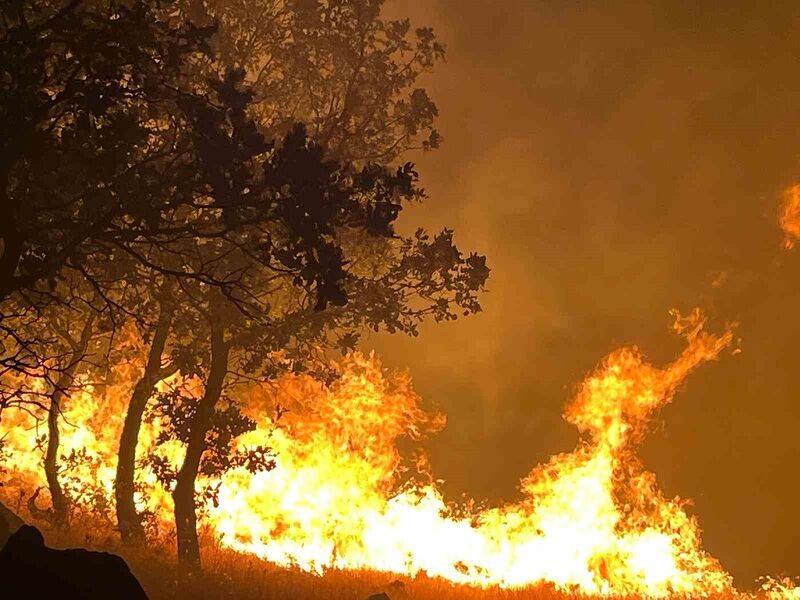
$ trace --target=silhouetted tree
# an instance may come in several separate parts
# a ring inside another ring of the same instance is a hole
[[[418,29],[412,34],[408,20],[390,21],[381,18],[382,1],[365,0],[325,3],[276,0],[186,0],[178,3],[184,18],[201,27],[216,27],[210,42],[215,52],[192,65],[194,78],[240,68],[252,94],[246,110],[265,137],[283,137],[298,119],[310,124],[309,134],[328,157],[346,160],[378,160],[386,164],[411,148],[435,149],[441,140],[434,126],[437,109],[423,89],[414,87],[419,75],[443,57],[444,49],[429,28]],[[139,431],[147,400],[154,394],[156,383],[175,371],[182,358],[169,356],[168,340],[176,315],[170,295],[154,288],[141,294],[152,302],[150,307],[141,307],[139,316],[152,313],[146,325],[150,348],[143,372],[133,390],[120,443],[115,491],[119,527],[124,541],[142,540],[144,532],[134,504],[135,457]],[[370,252],[384,252],[374,241],[367,245]],[[351,340],[345,332],[339,339]]]
[[[176,362],[164,359],[167,342],[175,320],[179,318],[178,307],[173,296],[173,282],[167,278],[158,287],[154,287],[153,300],[144,307],[157,311],[151,324],[145,315],[143,329],[149,346],[142,374],[134,385],[128,405],[119,442],[116,473],[114,485],[117,522],[122,540],[126,543],[144,541],[144,530],[134,502],[135,489],[136,453],[143,415],[148,401],[154,393],[157,383],[171,375],[179,368]],[[145,289],[145,295],[151,290]]]
[[[58,478],[58,457],[60,440],[59,419],[70,390],[75,387],[77,370],[86,356],[87,350],[94,331],[96,314],[92,310],[85,315],[76,310],[78,325],[77,331],[72,331],[71,323],[62,321],[59,317],[54,317],[51,322],[52,326],[57,332],[62,342],[69,347],[63,355],[63,363],[59,375],[50,393],[50,402],[47,415],[47,443],[44,464],[44,468],[50,494],[56,524],[62,526],[67,524],[69,516],[69,500],[63,491]]]
[[[425,198],[412,165],[386,166],[404,150],[439,144],[433,125],[436,109],[423,91],[411,89],[419,73],[441,56],[442,49],[429,30],[418,30],[412,44],[407,23],[380,20],[380,1],[276,2],[273,21],[238,1],[229,5],[192,2],[182,6],[219,19],[227,30],[215,40],[225,60],[212,59],[207,45],[214,28],[195,25],[157,0],[17,1],[0,6],[0,102],[0,193],[10,218],[0,226],[0,326],[4,328],[3,369],[34,375],[51,363],[40,354],[44,339],[19,335],[51,304],[68,303],[59,286],[69,273],[93,291],[92,310],[104,311],[113,331],[115,318],[136,319],[150,345],[144,372],[134,388],[122,435],[116,497],[122,537],[136,539],[142,535],[134,503],[136,442],[144,408],[158,381],[174,371],[203,378],[204,394],[190,402],[175,433],[186,445],[186,456],[174,476],[175,515],[180,563],[192,571],[200,566],[196,526],[197,474],[221,454],[207,451],[221,430],[216,424],[229,417],[225,437],[248,425],[226,411],[236,402],[228,387],[237,376],[268,380],[284,369],[304,370],[331,348],[352,349],[364,328],[414,334],[424,317],[445,320],[480,310],[477,295],[489,274],[483,256],[461,254],[448,230],[432,237],[420,230],[405,239],[393,227],[404,205]],[[64,339],[75,353],[83,339],[71,332]],[[74,379],[73,361],[65,359],[58,371]],[[246,37],[259,48],[225,47]],[[309,121],[311,129],[293,123],[299,116]],[[277,34],[260,34],[263,26],[276,27]],[[79,323],[92,330],[89,316]]]
[[[0,357],[0,408],[31,399],[17,387],[4,385],[18,377],[43,377],[49,387],[59,388],[60,371],[54,372],[47,339],[30,336],[44,306],[59,301],[58,282],[67,272],[85,279],[106,302],[115,302],[107,286],[109,264],[120,263],[120,253],[113,254],[115,244],[135,244],[161,232],[185,187],[186,170],[187,120],[180,115],[178,99],[197,90],[182,74],[188,64],[205,50],[209,33],[187,24],[175,26],[159,16],[160,1],[53,1],[11,0],[0,5],[0,205],[4,211],[0,224]]]
[[[0,225],[0,300],[17,290],[40,291],[39,282],[56,279],[65,267],[81,272],[91,254],[104,251],[108,244],[133,244],[142,237],[161,234],[163,212],[174,208],[168,203],[181,201],[180,194],[164,195],[164,188],[182,183],[181,159],[186,156],[186,120],[181,118],[178,100],[192,89],[184,90],[182,70],[193,55],[202,51],[209,33],[186,25],[174,29],[152,9],[158,1],[44,2],[13,0],[0,5],[0,197],[5,214]]]
[[[231,370],[259,375],[278,352],[306,358],[312,349],[330,347],[335,332],[340,346],[353,346],[364,327],[413,333],[419,320],[430,314],[439,319],[455,318],[454,307],[467,314],[480,309],[476,297],[488,274],[483,257],[464,257],[453,245],[450,231],[430,239],[421,231],[408,240],[398,237],[393,226],[404,204],[423,198],[411,164],[394,169],[370,165],[359,168],[326,158],[323,148],[308,137],[303,127],[296,127],[266,155],[246,111],[250,95],[231,74],[217,93],[224,112],[205,103],[195,105],[202,122],[227,121],[229,135],[217,135],[227,128],[214,125],[206,142],[196,144],[201,150],[196,163],[227,223],[238,225],[212,240],[196,240],[184,250],[186,260],[213,266],[209,274],[216,280],[227,281],[236,278],[236,286],[221,288],[190,280],[179,281],[182,306],[199,314],[197,334],[204,330],[207,342],[194,338],[193,347],[206,350],[196,363],[204,366],[205,391],[187,422],[186,456],[176,475],[173,493],[180,560],[191,569],[199,567],[195,509],[195,484],[217,407]],[[382,264],[362,272],[346,256],[358,236],[393,243]],[[245,202],[231,202],[244,196]],[[204,136],[203,126],[195,129]]]
[[[36,341],[29,351],[32,356],[46,357],[43,370],[31,373],[19,372],[4,382],[4,386],[17,391],[11,406],[24,409],[44,425],[46,433],[36,440],[42,452],[44,473],[52,505],[50,509],[43,511],[37,508],[34,512],[54,525],[63,526],[68,524],[71,501],[69,491],[63,488],[61,477],[71,460],[61,454],[60,442],[62,414],[76,398],[76,394],[97,379],[105,369],[103,362],[112,345],[115,326],[93,288],[84,278],[73,273],[61,278],[50,291],[61,300],[41,306],[33,304],[28,307],[36,310],[37,319],[24,323],[27,339]],[[114,301],[124,301],[118,294]],[[34,505],[35,498],[28,503]]]

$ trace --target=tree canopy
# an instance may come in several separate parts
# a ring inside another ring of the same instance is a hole
[[[428,28],[411,33],[408,21],[383,21],[377,0],[219,2],[187,0],[173,4],[154,0],[16,0],[0,6],[0,193],[7,218],[0,223],[1,410],[10,400],[42,402],[48,414],[47,475],[54,508],[64,516],[69,510],[57,476],[59,414],[82,369],[101,369],[113,362],[119,326],[132,325],[149,344],[140,379],[134,383],[120,443],[116,494],[118,525],[124,539],[142,537],[134,502],[136,442],[142,417],[159,381],[173,373],[203,381],[202,395],[164,394],[157,400],[173,421],[172,433],[186,445],[186,458],[172,477],[179,555],[185,563],[200,565],[196,528],[197,473],[224,467],[224,442],[249,427],[238,415],[230,384],[238,378],[267,382],[283,371],[323,370],[327,351],[354,349],[364,329],[415,334],[423,319],[448,320],[481,310],[478,298],[489,273],[484,256],[459,251],[451,230],[401,236],[395,226],[405,206],[427,199],[413,164],[397,160],[409,148],[436,148],[435,105],[415,83],[419,74],[442,56],[443,48]],[[24,381],[38,377],[47,382],[33,394]]]

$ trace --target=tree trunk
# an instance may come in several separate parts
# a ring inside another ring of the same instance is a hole
[[[179,564],[184,574],[190,575],[200,571],[201,566],[196,524],[195,484],[205,447],[205,437],[211,426],[216,405],[221,395],[228,366],[229,347],[225,340],[225,328],[219,321],[211,322],[211,364],[204,394],[201,399],[190,427],[190,435],[183,464],[178,472],[173,496],[175,508],[175,516]]]
[[[158,319],[149,351],[148,357],[143,374],[133,389],[121,433],[115,482],[116,511],[118,526],[123,543],[132,544],[144,541],[144,530],[140,516],[137,512],[134,499],[134,486],[136,453],[143,415],[148,401],[154,391],[156,384],[168,374],[161,368],[161,360],[172,322],[172,307],[162,302]]]
[[[69,502],[61,487],[58,477],[58,456],[60,441],[59,417],[63,407],[62,403],[68,396],[67,392],[74,382],[75,374],[80,363],[84,358],[93,329],[94,316],[92,313],[85,322],[79,340],[75,340],[66,329],[59,329],[60,335],[71,345],[71,351],[66,365],[60,374],[51,393],[47,424],[48,428],[48,438],[44,464],[44,468],[49,491],[50,492],[55,524],[59,526],[67,525],[69,518]]]
[[[50,493],[55,524],[63,527],[68,521],[68,502],[58,479],[58,465],[57,461],[60,441],[59,420],[62,400],[65,396],[64,389],[72,383],[68,368],[58,379],[55,389],[51,395],[47,421],[48,431],[48,436],[44,467],[48,488]]]
[[[24,240],[17,228],[18,222],[17,208],[8,196],[8,168],[4,164],[0,171],[0,203],[4,208],[4,216],[0,225],[0,239],[3,243],[0,247],[0,300],[4,299],[15,290],[15,283],[14,278],[24,246]]]
[[[9,226],[9,230],[4,232],[0,236],[2,243],[2,248],[0,248],[0,300],[4,299],[12,293],[15,289],[15,277],[17,268],[24,246],[24,239],[17,232],[11,231]]]

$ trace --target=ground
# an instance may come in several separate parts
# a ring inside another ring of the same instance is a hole
[[[178,578],[173,549],[167,539],[163,545],[147,549],[122,547],[114,538],[76,533],[76,528],[69,532],[45,531],[47,542],[51,546],[66,547],[81,545],[113,552],[123,556],[152,600],[365,600],[372,594],[387,592],[392,600],[564,600],[578,596],[557,591],[548,586],[537,586],[518,590],[486,589],[455,585],[445,580],[428,578],[422,575],[413,578],[368,571],[329,571],[323,576],[277,567],[250,555],[245,555],[217,546],[208,539],[204,545],[204,573],[179,590]]]

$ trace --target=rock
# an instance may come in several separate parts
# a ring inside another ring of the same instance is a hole
[[[42,534],[34,527],[24,524],[10,537],[0,553],[0,585],[4,598],[14,599],[49,600],[147,600],[147,596],[123,559],[116,555],[79,549],[58,550],[46,548]]]
[[[368,597],[366,600],[391,600],[389,596],[385,593],[383,592],[379,592],[381,593],[374,594]]]

